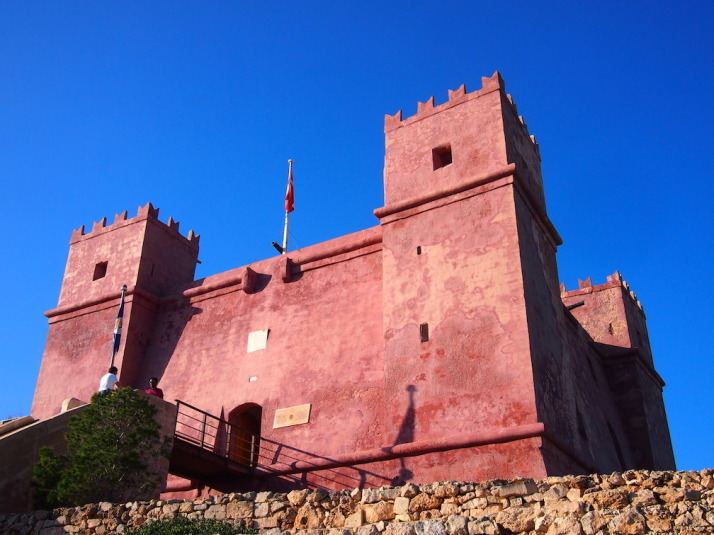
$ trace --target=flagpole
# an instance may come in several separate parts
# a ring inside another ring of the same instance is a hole
[[[123,318],[125,295],[127,289],[127,285],[122,285],[121,290],[121,294],[120,305],[116,320],[113,335],[113,339],[112,354],[111,358],[110,367],[114,366],[115,355],[118,351],[120,343]]]
[[[282,247],[282,254],[283,254],[287,253],[288,241],[289,219],[289,213],[286,209],[285,214],[284,229]]]
[[[289,158],[288,189],[287,187],[285,206],[285,214],[284,229],[282,247],[282,254],[287,253],[288,249],[289,216],[290,212],[293,210],[292,202],[293,204],[293,176],[292,172],[293,160]]]

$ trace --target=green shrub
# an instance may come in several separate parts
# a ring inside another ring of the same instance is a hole
[[[147,398],[128,388],[123,388],[103,396],[94,395],[91,404],[84,409],[82,413],[71,417],[68,424],[69,430],[65,435],[67,442],[67,455],[58,456],[49,448],[42,448],[33,472],[35,506],[42,509],[106,501],[115,503],[144,497],[151,493],[163,482],[159,474],[151,470],[156,458],[170,453],[166,442],[161,440],[158,423],[154,419],[156,411]]]
[[[147,522],[131,533],[138,535],[222,535],[255,534],[259,533],[254,529],[242,527],[237,527],[230,523],[211,519],[189,519],[181,515],[170,520],[162,521]]]

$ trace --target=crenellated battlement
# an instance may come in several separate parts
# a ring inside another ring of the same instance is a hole
[[[498,70],[490,77],[482,77],[482,88],[468,94],[465,83],[455,90],[448,90],[448,101],[439,105],[435,105],[435,99],[433,95],[424,102],[417,102],[417,111],[415,115],[404,119],[402,109],[393,115],[385,115],[384,129],[385,133],[399,127],[421,120],[434,114],[450,108],[468,100],[479,97],[494,91],[500,91],[504,93],[513,110],[514,115],[517,116],[525,131],[526,135],[530,138],[537,150],[538,148],[536,138],[528,132],[527,124],[522,116],[518,115],[517,107],[511,95],[505,93],[505,83]]]
[[[131,218],[127,218],[128,214],[127,210],[115,215],[113,223],[107,226],[107,218],[105,217],[92,224],[91,232],[85,233],[85,226],[83,225],[73,231],[70,240],[70,244],[95,237],[102,234],[145,220],[152,220],[164,226],[178,237],[186,241],[194,247],[198,247],[200,235],[195,234],[193,230],[189,230],[187,236],[181,235],[179,231],[179,222],[170,217],[166,223],[161,222],[158,218],[159,214],[159,208],[155,208],[150,202],[143,206],[139,206],[135,217]]]
[[[579,289],[567,291],[565,283],[560,283],[560,289],[561,299],[569,297],[574,297],[616,287],[622,287],[631,298],[640,310],[644,312],[643,305],[638,299],[635,293],[631,290],[629,285],[622,277],[620,271],[616,271],[611,275],[607,275],[607,282],[603,284],[593,286],[591,276],[584,280],[578,280]]]

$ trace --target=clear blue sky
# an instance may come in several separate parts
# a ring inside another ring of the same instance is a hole
[[[478,90],[481,78],[499,70],[541,148],[549,215],[565,241],[558,253],[560,277],[571,289],[590,275],[596,285],[619,269],[645,306],[657,368],[667,384],[664,395],[679,469],[714,467],[714,416],[711,337],[714,297],[712,290],[713,182],[714,2],[423,2],[53,1],[6,1],[0,3],[0,152],[2,259],[0,266],[0,418],[28,414],[47,329],[43,312],[56,306],[71,230],[149,202],[161,208],[161,220],[173,217],[202,236],[198,278],[274,255],[270,242],[281,238],[287,158],[295,158],[296,206],[292,221],[292,246],[305,246],[378,224],[371,211],[382,205],[383,115],[401,110],[412,116],[418,102],[435,95],[437,104],[462,83]]]

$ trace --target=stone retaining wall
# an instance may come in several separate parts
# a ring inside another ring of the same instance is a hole
[[[116,504],[104,503],[23,514],[0,514],[0,533],[10,535],[60,535],[74,533],[105,535],[125,533],[147,521],[169,519],[179,515],[225,520],[280,535],[285,529],[296,535],[318,535],[325,529],[338,530],[339,535],[498,535],[527,533],[600,535],[654,533],[714,533],[714,468],[698,472],[662,472],[630,471],[605,475],[552,477],[539,481],[530,479],[500,480],[477,483],[451,482],[348,491],[296,490],[288,493],[256,492],[219,495],[193,501],[173,500]]]

